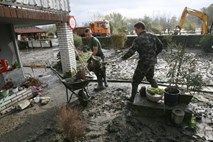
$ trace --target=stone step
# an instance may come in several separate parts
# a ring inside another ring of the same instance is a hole
[[[171,116],[172,110],[177,108],[183,110],[185,113],[184,120],[183,120],[184,122],[189,123],[191,122],[192,114],[191,108],[187,105],[183,104],[179,104],[175,106],[170,106],[164,105],[163,100],[159,103],[152,102],[146,99],[148,98],[144,97],[143,97],[138,93],[135,97],[133,104],[133,107],[137,109],[140,112],[140,116],[155,117],[165,117],[171,118]]]

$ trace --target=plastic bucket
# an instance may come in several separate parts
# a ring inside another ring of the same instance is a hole
[[[179,102],[179,98],[180,92],[178,89],[178,93],[170,93],[165,91],[164,94],[164,104],[170,106],[174,106],[178,104]]]
[[[1,72],[6,72],[8,69],[8,65],[6,60],[4,59],[2,59],[0,60]]]

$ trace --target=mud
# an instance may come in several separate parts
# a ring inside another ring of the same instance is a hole
[[[90,83],[88,88],[92,98],[85,109],[81,107],[84,117],[88,123],[88,127],[86,135],[78,140],[84,142],[102,142],[100,141],[111,142],[135,142],[139,141],[152,142],[187,142],[191,141],[196,142],[203,142],[213,140],[213,114],[212,105],[213,99],[212,94],[204,93],[195,94],[191,103],[189,104],[192,109],[195,116],[198,116],[202,119],[198,119],[195,127],[193,128],[186,125],[179,127],[175,126],[171,121],[166,118],[158,117],[154,118],[150,117],[141,117],[139,111],[126,101],[125,97],[130,94],[131,84],[129,83],[109,83],[109,87],[104,90],[97,93],[92,90],[96,85],[96,83]],[[0,118],[0,142],[63,142],[63,138],[62,131],[58,128],[57,121],[57,114],[58,108],[66,102],[65,88],[51,70],[39,69],[34,69],[34,76],[37,76],[41,74],[50,76],[49,77],[41,79],[49,84],[48,89],[49,93],[44,95],[51,97],[51,101],[46,105],[43,106],[37,105],[18,112],[14,112]],[[107,66],[107,75],[108,79],[119,79],[130,80],[137,63],[136,54],[132,59],[118,63],[112,63]],[[41,49],[39,50],[29,50],[21,51],[21,57],[24,64],[39,63],[45,63],[56,59],[54,55],[56,50],[48,49]],[[209,75],[212,75],[206,71],[212,64],[211,54],[205,54],[197,50],[191,50],[191,52],[201,59],[200,66],[204,76],[211,82],[212,80]],[[162,53],[159,58],[156,70],[156,76],[157,80],[162,80],[166,81],[165,73],[167,69],[165,67],[166,65],[162,57],[166,53]],[[112,60],[122,55],[124,51],[105,50],[107,60]],[[76,97],[73,97],[71,105],[80,106]],[[24,68],[24,72],[27,73],[33,74],[31,68]]]

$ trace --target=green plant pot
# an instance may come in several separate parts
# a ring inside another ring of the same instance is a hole
[[[0,96],[5,97],[9,96],[9,90],[1,90],[0,92]]]

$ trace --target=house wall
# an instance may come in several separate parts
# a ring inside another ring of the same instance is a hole
[[[13,65],[16,61],[21,65],[20,61],[18,57],[18,51],[16,45],[15,47],[14,31],[13,25],[7,24],[0,24],[0,59],[6,59],[9,65]],[[11,71],[5,72],[0,74],[0,89],[5,84],[7,79],[10,78],[14,81],[13,82],[17,83],[17,84],[21,83],[24,79],[24,77],[23,73],[22,68],[18,68],[20,69],[14,69]]]
[[[16,60],[17,62],[17,58],[14,46],[14,42],[13,41],[11,32],[10,27],[12,25],[6,24],[0,24],[0,38],[1,36],[0,41],[0,59],[7,59],[7,60],[9,64],[13,64]]]

